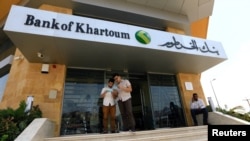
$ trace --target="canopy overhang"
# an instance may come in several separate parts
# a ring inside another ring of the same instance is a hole
[[[64,64],[70,67],[80,67],[85,68],[125,70],[133,72],[148,72],[171,73],[201,73],[214,66],[219,64],[227,59],[221,43],[214,41],[210,41],[193,37],[174,34],[156,30],[135,26],[82,17],[63,14],[16,6],[13,6],[8,17],[4,30],[9,37],[29,62],[34,63]],[[118,31],[129,36],[122,38],[115,38],[112,34]],[[46,21],[52,23],[51,27],[35,24],[36,20],[42,22]],[[137,35],[137,31],[142,31],[144,43],[138,41]],[[90,28],[97,32],[86,32]],[[54,23],[57,23],[58,27]]]

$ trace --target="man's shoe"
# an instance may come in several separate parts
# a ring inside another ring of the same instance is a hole
[[[133,134],[135,134],[135,129],[130,129],[132,130],[129,130],[131,134],[135,135]]]
[[[124,132],[129,131],[129,129],[123,129]]]
[[[130,129],[131,132],[135,132],[135,129]]]
[[[107,131],[103,131],[102,134],[107,134],[108,132]]]

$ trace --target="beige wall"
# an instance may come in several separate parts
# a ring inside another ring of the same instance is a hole
[[[11,7],[11,5],[16,4],[18,4],[22,1],[20,0],[0,0],[0,23],[3,22],[4,22],[4,20],[7,16]]]
[[[56,123],[55,130],[56,128],[55,135],[59,135],[60,124],[62,105],[63,97],[63,93],[64,83],[66,71],[66,65],[50,64],[49,67],[49,73],[41,73],[42,64],[38,63],[30,63],[25,59],[13,60],[13,61],[6,86],[2,101],[0,104],[0,108],[11,107],[15,109],[19,106],[20,101],[25,100],[30,95],[34,96],[34,105],[39,105],[40,109],[42,110],[43,116],[50,119]],[[49,96],[50,90],[56,90],[57,92],[56,98],[50,98]],[[22,55],[22,54],[17,48],[15,56]]]
[[[191,31],[191,36],[193,36],[206,39],[207,37],[207,33],[209,21],[209,17],[202,19],[192,23],[190,27]]]
[[[38,8],[40,9],[50,11],[61,13],[68,14],[72,15],[72,9],[65,8],[61,7],[52,6],[52,5],[43,4]]]
[[[193,124],[191,116],[190,107],[190,103],[192,96],[193,93],[197,93],[199,96],[201,98],[206,102],[205,94],[204,93],[201,84],[200,80],[201,74],[192,74],[178,73],[177,75],[177,79],[182,99],[182,103],[184,107],[184,112],[186,117],[187,123],[190,126],[194,125]],[[207,34],[208,25],[209,19],[209,17],[202,19],[191,24],[190,29],[191,27],[191,35],[197,37],[202,38],[206,38]],[[170,27],[169,26],[166,30],[166,31],[179,34],[186,34],[182,30]],[[191,82],[193,85],[193,90],[186,90],[185,86],[185,82]]]
[[[203,91],[200,81],[200,74],[188,74],[181,73],[177,74],[177,79],[181,96],[182,100],[183,107],[187,122],[188,125],[191,126],[193,125],[192,122],[191,114],[190,109],[190,103],[192,98],[192,94],[195,93],[197,93],[200,98],[202,98],[206,103],[206,100]],[[191,82],[193,87],[193,90],[187,90],[185,86],[185,82]]]
[[[0,104],[0,108],[4,108],[8,107],[17,108],[21,100],[26,100],[27,96],[31,95],[34,96],[34,105],[38,105],[42,111],[43,117],[48,118],[55,122],[55,136],[59,136],[62,108],[63,95],[64,93],[63,91],[66,72],[66,66],[57,64],[49,64],[49,73],[41,73],[42,63],[31,63],[25,59],[13,60],[13,61],[9,75],[4,94],[2,100]],[[41,5],[41,9],[69,14],[73,14],[71,9],[62,8],[53,6],[46,5]],[[51,98],[49,94],[51,90],[56,90],[57,93],[56,98]],[[15,56],[23,56],[20,50],[16,49]],[[14,4],[16,3],[11,3]]]

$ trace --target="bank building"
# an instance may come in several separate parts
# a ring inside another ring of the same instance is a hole
[[[113,73],[119,73],[124,78],[129,80],[132,85],[132,103],[137,131],[152,130],[169,127],[184,127],[193,125],[189,105],[193,92],[198,93],[200,98],[206,100],[200,80],[201,73],[227,60],[221,41],[206,40],[209,18],[213,13],[214,0],[59,0],[1,0],[0,5],[1,34],[0,49],[0,108],[12,107],[17,108],[21,100],[26,100],[28,96],[33,96],[33,104],[39,105],[43,113],[43,117],[55,121],[55,136],[80,134],[84,132],[91,133],[99,133],[101,129],[101,114],[100,109],[102,105],[99,94]],[[176,121],[171,121],[169,117],[170,113],[170,102],[174,102],[180,111]],[[77,124],[77,116],[86,123],[86,127]],[[117,109],[117,119],[121,115]]]

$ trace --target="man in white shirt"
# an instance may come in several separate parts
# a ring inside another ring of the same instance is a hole
[[[190,107],[191,109],[191,113],[193,121],[195,126],[199,125],[198,124],[196,117],[196,115],[201,114],[203,114],[203,125],[208,125],[208,112],[205,104],[203,100],[199,98],[198,97],[197,93],[193,93],[193,95]]]
[[[117,91],[113,89],[114,79],[112,78],[111,77],[108,81],[108,85],[102,89],[100,97],[103,98],[103,109],[102,107],[103,114],[103,133],[108,133],[108,119],[110,115],[111,130],[111,133],[115,133],[116,131],[116,107],[115,98],[117,97],[118,93]]]
[[[132,95],[131,97],[132,87],[130,81],[126,79],[122,79],[120,75],[121,74],[116,73],[114,74],[113,75],[113,79],[114,77],[116,84],[117,82],[118,98],[118,103],[122,119],[123,125],[123,131],[129,131],[135,132],[135,122],[132,110],[132,99],[131,101]]]

